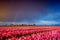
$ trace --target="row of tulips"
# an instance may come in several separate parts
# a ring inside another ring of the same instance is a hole
[[[25,29],[19,29],[21,28],[15,29],[9,29],[1,28],[0,31],[0,40],[60,40],[60,30],[53,30],[55,31],[47,30],[42,30],[38,28],[32,29],[33,28]]]

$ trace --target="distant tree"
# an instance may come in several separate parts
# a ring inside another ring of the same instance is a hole
[[[23,23],[22,26],[24,25]]]
[[[11,25],[13,25],[12,23]]]
[[[32,25],[35,26],[35,24]]]

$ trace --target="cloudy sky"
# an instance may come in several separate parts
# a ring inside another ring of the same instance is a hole
[[[9,0],[11,1],[1,1],[0,4],[0,25],[9,24],[13,23],[14,24],[32,24],[43,25],[47,24],[45,25],[53,25],[51,24],[55,25],[58,24],[56,25],[60,25],[60,1],[58,0],[52,0],[54,1],[50,0],[42,0],[44,1],[40,0],[42,1],[37,0],[33,1],[35,0],[31,0],[27,1],[27,0],[26,1],[22,0],[24,1],[18,1],[20,0],[16,1]]]

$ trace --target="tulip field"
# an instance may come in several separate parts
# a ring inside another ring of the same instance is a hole
[[[0,28],[0,40],[60,40],[60,26],[11,26],[3,27],[5,26],[1,27]]]

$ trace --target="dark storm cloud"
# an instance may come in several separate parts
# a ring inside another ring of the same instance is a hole
[[[2,12],[0,12],[1,14],[0,15],[2,15],[0,18],[0,21],[9,21],[10,22],[10,21],[16,21],[16,22],[25,21],[26,20],[26,21],[33,21],[33,20],[39,19],[44,16],[45,14],[47,14],[46,10],[47,11],[47,1],[44,2],[44,1],[21,1],[21,2],[20,1],[19,2],[17,1],[17,2],[9,2],[9,3],[8,2],[4,2],[4,3],[3,2],[1,7],[3,8]],[[5,10],[8,10],[6,12],[4,12]],[[5,16],[5,17],[2,17]],[[5,14],[3,15],[3,14]],[[4,10],[4,11],[3,11]]]

